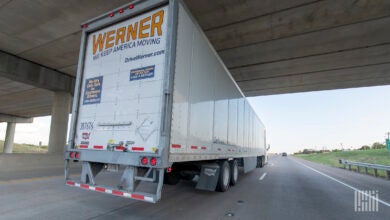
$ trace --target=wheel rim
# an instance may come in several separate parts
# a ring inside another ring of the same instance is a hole
[[[223,178],[223,182],[224,186],[227,186],[229,183],[229,167],[227,166],[225,166],[223,172],[224,172],[223,175],[224,175]]]

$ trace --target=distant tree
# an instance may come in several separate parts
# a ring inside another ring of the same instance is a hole
[[[373,144],[371,148],[374,149],[379,149],[386,148],[386,145],[382,144],[378,142],[377,142],[373,143]]]
[[[333,149],[332,152],[340,152],[342,150],[338,149]]]
[[[371,148],[367,145],[363,145],[360,149],[359,147],[359,150],[368,150]]]

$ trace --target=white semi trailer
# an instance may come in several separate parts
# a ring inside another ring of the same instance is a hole
[[[181,0],[154,0],[144,1],[138,0],[82,24],[82,35],[71,126],[69,141],[65,155],[65,178],[68,185],[90,190],[154,203],[160,200],[163,184],[176,184],[182,179],[197,180],[196,189],[225,191],[238,180],[238,167],[242,166],[245,173],[266,164],[266,151],[265,128],[235,82],[197,23]],[[112,186],[104,186],[98,183],[97,175],[103,171],[115,171],[120,173],[117,183]],[[69,169],[73,161],[80,161],[82,165],[81,176],[76,178],[70,175]]]

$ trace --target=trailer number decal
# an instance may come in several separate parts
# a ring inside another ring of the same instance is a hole
[[[93,130],[93,122],[81,122],[80,126],[80,130]]]
[[[86,79],[84,94],[83,105],[89,104],[93,104],[100,103],[101,99],[102,87],[103,80],[103,76],[98,76],[100,77],[89,78],[91,79]]]
[[[135,69],[132,69],[130,72],[130,81],[143,79],[148,78],[153,78],[154,76],[155,68],[154,64],[153,66],[149,66]]]

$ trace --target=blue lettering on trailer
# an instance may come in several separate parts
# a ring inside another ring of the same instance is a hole
[[[153,66],[149,66],[135,69],[130,70],[130,81],[143,79],[148,78],[153,78],[154,76],[155,68],[154,64]]]
[[[103,80],[103,76],[98,76],[100,77],[97,77],[86,79],[85,86],[84,94],[83,105],[89,104],[93,104],[100,103],[101,99],[102,87]]]

